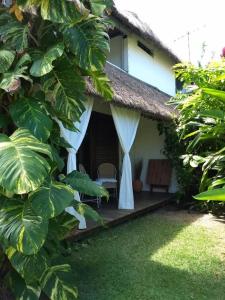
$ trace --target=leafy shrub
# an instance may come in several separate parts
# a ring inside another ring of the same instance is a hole
[[[186,148],[185,142],[180,140],[177,130],[178,123],[175,119],[173,121],[163,122],[158,123],[158,130],[160,135],[164,135],[164,145],[163,154],[170,160],[171,164],[175,171],[178,185],[178,191],[176,194],[176,200],[178,204],[183,205],[189,204],[194,201],[192,201],[192,195],[198,191],[199,177],[193,171],[192,167],[183,164],[182,156],[185,154]]]
[[[225,201],[225,180],[224,176],[225,166],[225,113],[225,61],[222,60],[218,62],[214,62],[205,67],[195,67],[189,64],[176,66],[175,70],[179,79],[184,82],[184,91],[178,94],[170,102],[176,105],[179,111],[178,125],[177,129],[179,136],[186,144],[186,152],[183,158],[184,164],[189,165],[202,173],[200,175],[201,180],[199,186],[200,195],[194,197],[199,200],[208,200]],[[224,205],[219,204],[220,208]],[[210,206],[215,208],[215,205]]]
[[[90,77],[98,92],[107,99],[113,98],[108,79],[104,73],[104,67],[109,49],[109,39],[107,34],[108,20],[102,16],[110,1],[48,0],[16,0],[8,8],[1,3],[0,12],[0,128],[0,266],[1,285],[8,285],[15,294],[16,299],[39,299],[42,292],[52,300],[76,299],[77,291],[71,279],[71,268],[63,259],[64,248],[61,241],[77,226],[77,219],[64,211],[67,206],[74,206],[81,214],[93,216],[96,220],[97,214],[89,207],[73,199],[75,191],[98,196],[107,196],[106,190],[94,184],[88,176],[75,171],[67,175],[60,175],[65,164],[60,156],[60,149],[71,147],[60,136],[60,131],[57,121],[61,121],[65,128],[75,131],[74,122],[79,120],[84,109],[86,77]],[[6,4],[12,1],[1,1]]]

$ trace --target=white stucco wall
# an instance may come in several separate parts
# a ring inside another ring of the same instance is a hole
[[[143,191],[149,191],[149,185],[146,184],[146,180],[148,164],[149,159],[161,159],[166,158],[162,153],[164,145],[164,135],[160,136],[157,127],[157,122],[152,120],[141,117],[135,140],[130,153],[132,164],[133,169],[135,162],[141,159],[143,160],[143,167],[141,177],[143,184]],[[174,172],[173,173],[169,190],[172,194],[177,191],[177,184]]]
[[[155,48],[150,45],[145,44],[148,48],[152,50],[154,55],[151,56],[143,50],[137,45],[137,39],[134,35],[128,36],[128,73],[158,88],[171,96],[175,95],[175,78],[174,73],[172,69],[173,64],[170,58],[164,53],[158,49]]]

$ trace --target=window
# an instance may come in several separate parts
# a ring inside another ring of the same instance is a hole
[[[139,41],[137,43],[138,47],[139,47],[148,54],[153,57],[154,56],[153,51],[146,46],[142,43]]]

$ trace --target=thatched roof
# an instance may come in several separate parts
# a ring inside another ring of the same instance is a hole
[[[166,103],[170,97],[169,95],[150,85],[130,75],[124,71],[117,67],[107,62],[105,70],[111,82],[114,92],[113,102],[118,105],[133,109],[141,112],[143,116],[149,117],[156,120],[170,120],[174,112],[173,107],[166,105]],[[87,85],[88,93],[97,97],[100,98],[90,81],[87,81]]]
[[[180,59],[173,53],[171,49],[170,49],[160,41],[160,40],[151,29],[148,24],[140,20],[138,16],[134,13],[129,11],[119,9],[114,5],[112,9],[112,11],[111,15],[126,27],[132,32],[137,34],[139,36],[144,40],[148,42],[150,42],[163,51],[176,63],[180,62]]]

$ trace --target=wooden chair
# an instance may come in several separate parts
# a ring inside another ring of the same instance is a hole
[[[170,161],[166,159],[152,159],[150,160],[149,160],[147,176],[147,182],[150,186],[150,191],[152,192],[154,187],[155,188],[165,188],[167,193],[169,191],[170,181],[171,181],[172,169]]]

